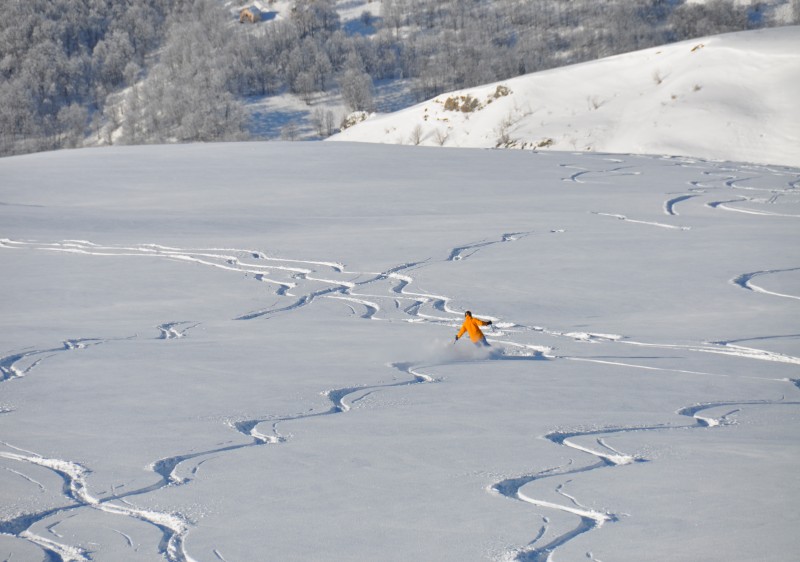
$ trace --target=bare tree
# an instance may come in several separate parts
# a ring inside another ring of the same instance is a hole
[[[366,72],[355,69],[350,69],[344,73],[341,82],[341,89],[343,98],[348,107],[352,111],[374,111],[374,105],[373,86],[371,77]]]
[[[413,129],[411,133],[410,138],[411,143],[415,145],[415,146],[420,144],[422,140],[424,131],[421,125],[417,124]]]
[[[335,131],[335,117],[333,111],[329,109],[325,109],[321,107],[316,107],[311,116],[311,121],[319,137],[326,138],[332,135]]]

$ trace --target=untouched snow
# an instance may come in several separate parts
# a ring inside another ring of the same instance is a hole
[[[456,147],[512,147],[533,149],[681,155],[714,159],[800,166],[800,108],[796,99],[800,81],[800,27],[792,26],[729,34],[688,41],[524,76],[485,86],[444,94],[421,104],[391,114],[377,115],[329,139],[335,140]],[[466,97],[476,100],[477,109],[463,113]],[[454,109],[446,109],[448,98],[458,102]],[[509,90],[498,95],[498,85]]]
[[[580,153],[433,149],[344,143],[261,143],[89,149],[0,159],[0,555],[7,560],[127,561],[378,560],[495,561],[648,560],[789,561],[798,553],[800,426],[800,252],[800,169],[676,158]],[[491,352],[453,339],[466,309],[495,323],[487,332]],[[691,56],[712,57],[730,39],[716,39]],[[665,50],[660,61],[685,56]]]

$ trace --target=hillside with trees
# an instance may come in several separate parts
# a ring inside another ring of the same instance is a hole
[[[314,124],[316,138],[331,134],[348,111],[379,109],[383,101],[375,84],[391,85],[380,92],[404,90],[409,100],[420,101],[444,92],[698,36],[800,22],[800,0],[763,2],[741,7],[730,0],[690,3],[679,0],[557,0],[492,2],[484,0],[393,0],[349,2],[330,0],[272,0],[258,3],[266,16],[254,24],[239,24],[239,11],[253,2],[224,3],[219,0],[142,0],[128,4],[95,0],[34,0],[6,4],[0,26],[0,155],[88,145],[237,140],[258,137],[251,128],[248,103],[278,95],[295,97],[308,108],[291,118]]]

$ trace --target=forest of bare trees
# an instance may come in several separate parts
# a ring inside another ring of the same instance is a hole
[[[219,0],[137,0],[129,3],[106,0],[6,0],[0,24],[0,155],[78,146],[87,143],[150,143],[246,139],[248,117],[243,100],[289,92],[306,101],[324,91],[339,96],[351,111],[375,109],[374,83],[395,79],[409,84],[418,101],[452,90],[693,37],[775,25],[765,3],[740,8],[731,0],[687,4],[684,0],[506,0],[382,0],[380,14],[364,13],[355,31],[342,23],[334,0],[295,0],[290,18],[240,26],[234,12]],[[332,116],[316,112],[314,118],[321,137],[333,131]],[[800,0],[791,0],[795,22],[800,21]]]

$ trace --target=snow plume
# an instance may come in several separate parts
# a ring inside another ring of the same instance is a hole
[[[429,342],[423,350],[425,359],[431,362],[438,361],[442,363],[451,363],[477,361],[481,361],[491,359],[493,354],[494,348],[475,344],[465,336],[457,341],[451,340],[436,339]]]

